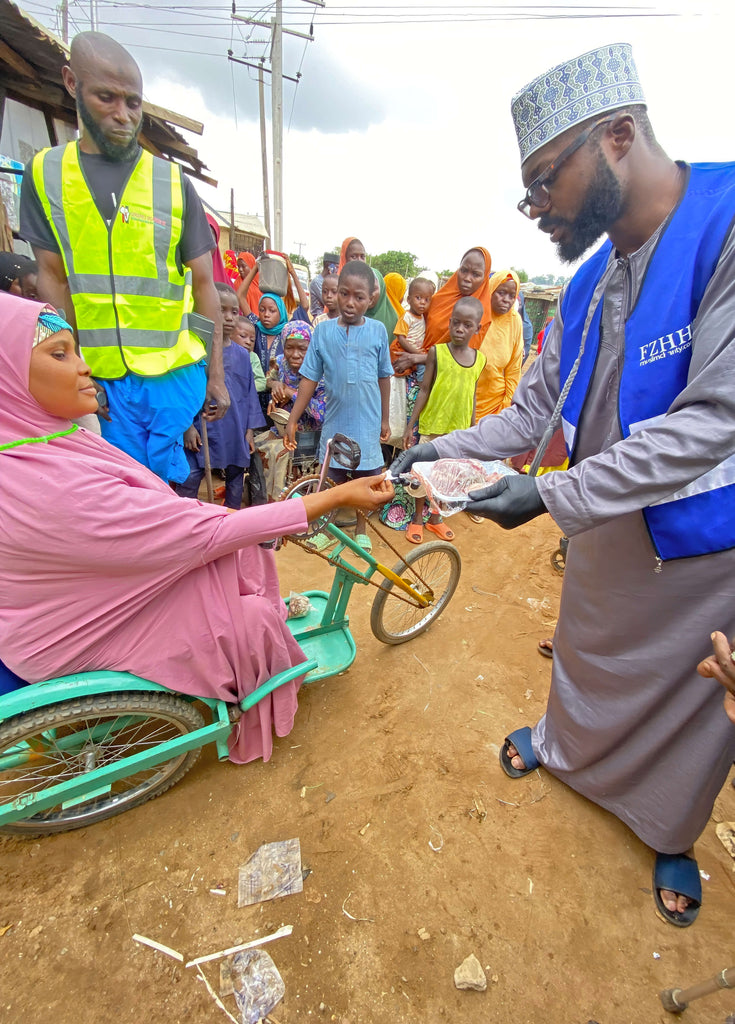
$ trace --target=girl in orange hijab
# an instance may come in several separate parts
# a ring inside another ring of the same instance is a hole
[[[236,291],[249,272],[256,264],[256,258],[252,253],[245,251],[241,251],[237,257],[238,275],[237,280],[232,284]],[[247,301],[251,311],[257,311],[262,296],[258,286],[258,275],[257,272],[247,291]]]
[[[513,270],[501,270],[490,278],[489,285],[492,322],[484,335],[480,334],[480,351],[486,356],[486,364],[478,380],[476,395],[476,421],[487,415],[498,413],[509,406],[520,378],[523,359],[523,342],[522,319],[516,308],[519,285],[519,278]]]
[[[478,246],[467,251],[462,258],[459,268],[446,283],[435,293],[428,311],[424,344],[425,351],[437,344],[447,342],[449,338],[449,322],[453,308],[459,298],[472,296],[480,301],[483,307],[483,315],[478,336],[470,343],[473,348],[479,348],[480,341],[489,327],[491,320],[489,280],[491,265],[491,255],[485,248]]]
[[[366,251],[361,241],[353,235],[344,240],[341,247],[338,273],[340,273],[346,262],[355,259],[366,261]]]

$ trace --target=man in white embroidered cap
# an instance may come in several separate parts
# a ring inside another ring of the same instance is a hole
[[[605,234],[603,244],[582,264],[565,290],[541,356],[521,380],[511,407],[471,428],[404,452],[392,468],[403,472],[412,462],[451,457],[505,458],[539,446],[530,474],[511,476],[475,494],[468,509],[510,530],[547,511],[570,539],[558,625],[554,640],[552,679],[547,712],[533,728],[518,728],[505,739],[500,761],[507,774],[519,778],[540,766],[624,821],[655,853],[653,884],[656,912],[671,924],[685,928],[697,917],[701,900],[700,877],[692,846],[704,827],[735,755],[735,728],[724,712],[717,679],[700,679],[695,667],[706,655],[713,626],[735,636],[735,214],[735,164],[689,164],[670,160],[654,137],[629,45],[612,43],[560,65],[531,82],[512,101],[525,193],[517,208],[549,235],[563,260],[576,260]],[[546,443],[561,423],[571,464],[568,472],[534,475]]]

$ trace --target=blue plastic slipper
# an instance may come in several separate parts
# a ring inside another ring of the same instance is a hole
[[[653,873],[653,894],[657,915],[664,921],[678,927],[688,927],[693,923],[699,913],[702,897],[701,881],[697,861],[683,854],[675,855],[657,853]],[[660,889],[669,890],[686,897],[692,901],[684,912],[671,912],[664,904],[660,895]]]
[[[522,727],[507,736],[499,754],[501,766],[506,774],[512,778],[519,778],[531,773],[541,766],[534,753],[531,741],[531,727]],[[508,751],[509,744],[513,745],[526,766],[524,769],[518,769],[513,766]]]

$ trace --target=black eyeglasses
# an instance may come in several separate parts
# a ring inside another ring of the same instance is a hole
[[[594,131],[602,125],[614,120],[616,115],[610,115],[601,119],[580,133],[571,144],[562,151],[559,155],[529,186],[524,197],[517,205],[517,210],[530,219],[530,206],[543,210],[549,206],[551,199],[549,187],[555,179],[562,164],[566,161],[580,148],[584,145]]]

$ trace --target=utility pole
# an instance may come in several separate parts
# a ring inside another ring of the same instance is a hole
[[[295,244],[293,245],[298,247],[298,254],[300,258],[302,254],[302,250],[303,246],[307,243],[303,242],[297,242],[292,244]]]
[[[66,44],[68,41],[68,0],[61,0],[61,25],[62,39]]]
[[[262,162],[262,177],[264,212],[264,224],[269,245],[271,240],[270,215],[269,185],[268,180],[268,163],[267,154],[265,109],[263,67],[263,61],[261,60],[258,71],[260,127]]]
[[[283,78],[298,83],[301,76],[299,72],[295,78],[283,75],[283,51],[282,44],[283,32],[313,42],[313,33],[306,34],[283,26],[283,11],[282,0],[275,0],[275,16],[269,23],[237,14],[233,3],[232,19],[271,30],[270,68],[272,93],[273,204],[274,202],[272,245],[278,252],[283,250]],[[269,232],[269,204],[267,198],[267,162],[264,130],[264,103],[262,97],[262,74],[264,69],[262,59],[257,67],[246,60],[233,56],[231,49],[227,55],[231,61],[259,70],[259,87],[261,99],[261,145],[263,156],[264,178],[264,209],[266,228]],[[325,0],[304,0],[316,7],[325,7]]]
[[[282,45],[283,23],[282,0],[276,0],[275,17],[272,22],[271,57],[272,81],[272,124],[273,142],[272,146],[274,211],[273,228],[273,247],[279,251],[283,250],[283,233],[282,216],[283,170],[282,166],[283,146],[283,120],[282,97],[283,92],[282,71]]]

